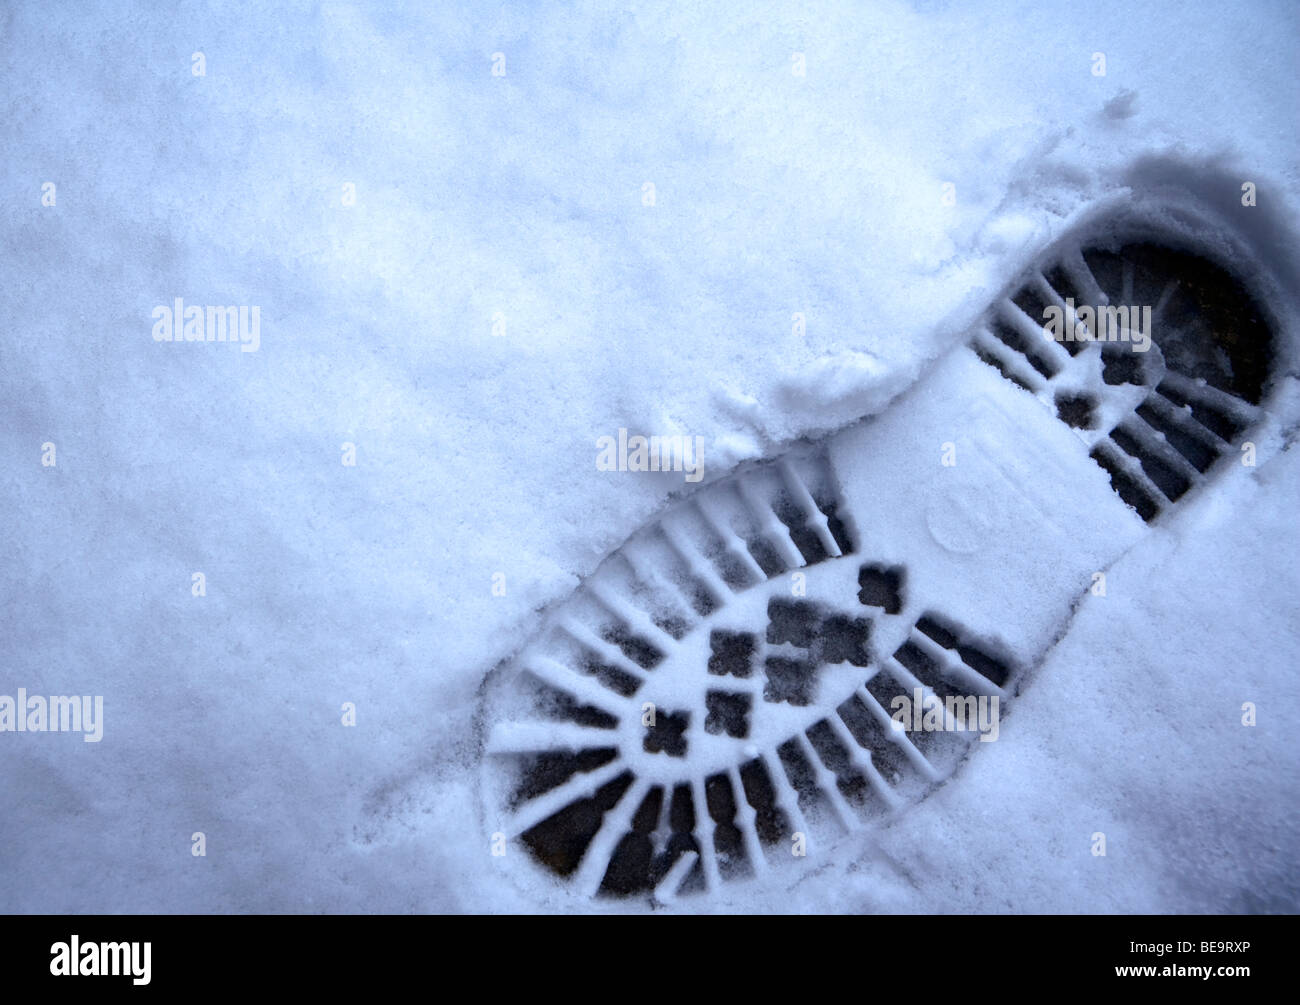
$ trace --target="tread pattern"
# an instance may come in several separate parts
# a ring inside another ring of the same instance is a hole
[[[1215,461],[1229,453],[1257,420],[1273,357],[1273,336],[1260,309],[1243,287],[1223,269],[1200,257],[1149,243],[1132,243],[1113,249],[1069,245],[1052,261],[1024,276],[1016,291],[992,306],[969,345],[979,358],[1016,385],[1042,399],[1090,445],[1090,456],[1109,474],[1114,491],[1146,521],[1152,521],[1205,479]],[[1071,329],[1080,324],[1066,300],[1076,306],[1151,306],[1153,348],[1142,354],[1123,342],[1057,341],[1042,328],[1047,307],[1061,308]],[[1102,414],[1120,413],[1099,429]]]
[[[869,825],[951,774],[968,750],[974,733],[904,733],[891,728],[889,704],[896,695],[1006,695],[1014,672],[1009,662],[961,627],[930,611],[916,619],[905,644],[883,660],[873,652],[873,629],[882,619],[903,617],[907,570],[871,562],[857,563],[857,589],[839,606],[789,595],[787,573],[855,554],[855,533],[825,454],[808,454],[761,465],[710,486],[638,532],[557,612],[553,628],[518,657],[518,715],[494,725],[488,738],[488,758],[510,778],[501,810],[504,834],[522,841],[536,860],[589,896],[650,895],[663,902],[763,873],[800,853],[793,849]],[[642,686],[675,660],[684,640],[697,631],[707,644],[696,672],[700,701],[686,696],[679,707],[657,708],[649,725],[643,721]],[[755,745],[753,723],[776,708],[802,717],[803,725],[774,741]],[[736,598],[757,591],[766,622],[751,629],[717,621]],[[731,743],[728,763],[696,763],[697,744]],[[824,686],[827,668],[838,668],[835,687]]]
[[[587,897],[647,896],[664,903],[773,870],[824,838],[870,826],[952,775],[977,735],[970,730],[897,731],[890,712],[900,695],[963,702],[1012,696],[1021,670],[999,643],[909,598],[907,568],[857,556],[858,534],[826,451],[800,449],[707,486],[634,533],[565,603],[502,675],[510,695],[493,697],[486,765],[497,780],[488,813],[542,865]],[[969,345],[982,361],[1040,400],[1082,439],[1120,498],[1151,522],[1200,483],[1258,419],[1273,359],[1273,337],[1256,303],[1225,270],[1197,256],[1147,243],[1089,247],[1068,244],[991,307]],[[1057,341],[1042,328],[1047,307],[1060,308],[1072,332],[1080,328],[1074,306],[1151,306],[1151,348],[1142,354],[1125,342]],[[786,574],[847,558],[857,586],[829,568],[844,594],[831,600],[790,595]],[[671,694],[670,707],[646,707],[646,693]]]

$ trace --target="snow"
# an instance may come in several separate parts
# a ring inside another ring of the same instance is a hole
[[[1037,249],[1124,186],[1208,176],[1258,184],[1253,230],[1287,269],[1298,197],[1296,12],[1291,5],[1087,4],[882,4],[863,9],[826,3],[537,11],[525,4],[393,10],[343,4],[264,13],[188,3],[167,14],[142,7],[8,4],[0,17],[4,118],[0,469],[11,516],[3,533],[1,693],[104,695],[104,741],[54,735],[0,735],[0,909],[12,911],[499,911],[544,909],[549,893],[503,882],[476,813],[476,692],[485,674],[526,640],[552,605],[683,486],[681,475],[596,472],[596,439],[619,431],[704,437],[705,478],[880,410],[918,378]],[[1087,601],[1001,727],[952,782],[788,895],[731,905],[748,910],[1049,911],[1296,910],[1296,782],[1296,453],[1285,423],[1261,438],[1260,459],[1141,539],[1109,573],[1109,596]],[[261,306],[260,349],[153,341],[149,311],[173,301]],[[1259,725],[1239,725],[1241,702],[1258,702]],[[1093,831],[1108,834],[1107,858],[1088,853]],[[40,465],[44,442],[57,444],[57,468]],[[207,596],[191,596],[192,572],[206,574]],[[356,703],[357,726],[341,726],[343,702]],[[57,183],[56,205],[41,205],[43,182]]]

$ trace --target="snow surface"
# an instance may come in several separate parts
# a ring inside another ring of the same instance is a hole
[[[0,909],[12,911],[503,911],[537,907],[496,871],[476,820],[474,716],[478,683],[605,554],[683,486],[680,477],[595,472],[595,439],[620,429],[703,436],[707,475],[882,408],[954,340],[1021,262],[1097,199],[1116,194],[1134,163],[1205,165],[1259,185],[1259,215],[1292,229],[1299,200],[1295,5],[950,4],[874,3],[540,10],[525,4],[403,10],[334,5],[262,13],[189,3],[166,13],[141,6],[8,4],[0,13],[4,296],[0,356],[3,632],[0,693],[104,694],[104,742],[56,734],[0,736]],[[1260,465],[1194,501],[1127,554],[1038,672],[1001,731],[953,781],[829,870],[758,910],[1137,911],[1296,910],[1300,902],[1297,826],[1297,453],[1278,429]],[[261,349],[153,342],[149,311],[172,301],[261,305]],[[1254,730],[1238,724],[1245,700],[1261,709]],[[1095,830],[1108,833],[1108,857],[1088,854]],[[207,597],[190,596],[191,572],[207,574]],[[340,726],[341,703],[357,703],[357,727]],[[40,466],[43,442],[57,444],[58,468]],[[357,444],[356,468],[339,463],[342,442]],[[193,832],[207,834],[207,857],[190,855]],[[57,183],[57,205],[41,206],[43,182]],[[192,52],[205,53],[207,76],[191,76]],[[506,573],[507,596],[492,596],[492,573]],[[806,53],[807,77],[790,72],[793,52]],[[506,77],[491,76],[493,52],[506,54]]]

